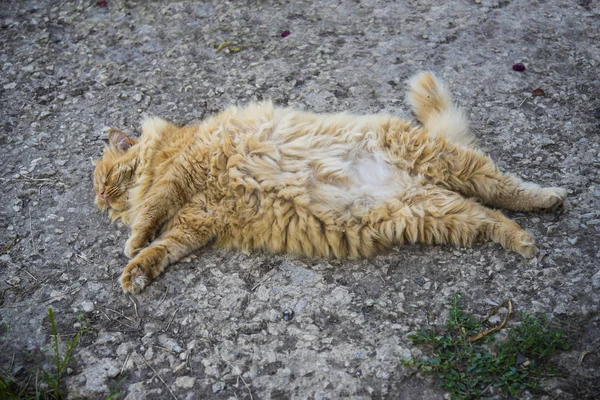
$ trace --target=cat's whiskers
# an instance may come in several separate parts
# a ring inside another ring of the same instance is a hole
[[[124,192],[125,191],[128,190],[137,185],[137,182],[133,182],[131,183],[130,183],[126,185],[121,186],[121,190],[122,188]]]

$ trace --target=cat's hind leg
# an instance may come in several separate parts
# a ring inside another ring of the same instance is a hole
[[[501,172],[490,158],[475,149],[468,149],[456,147],[445,154],[449,162],[448,167],[439,178],[453,189],[467,196],[475,197],[491,206],[510,210],[525,211],[554,210],[563,204],[567,194],[566,189],[557,187],[542,187],[534,183],[523,181],[515,175]]]
[[[514,251],[526,258],[533,258],[537,251],[533,238],[517,224],[497,211],[491,210],[471,199],[467,199],[454,192],[432,185],[427,185],[405,197],[389,203],[380,209],[373,211],[370,216],[371,222],[378,227],[380,238],[390,244],[398,243],[445,244],[451,244],[457,246],[470,246],[479,237],[491,240],[502,245],[506,249]]]
[[[215,220],[205,215],[200,211],[191,207],[182,210],[166,227],[163,234],[148,246],[141,249],[133,259],[128,263],[123,272],[120,281],[122,288],[125,292],[138,293],[151,281],[157,277],[167,266],[174,263],[194,251],[204,246],[216,236]]]
[[[494,207],[522,211],[554,209],[560,206],[566,198],[566,190],[558,187],[543,188],[536,184],[523,181],[514,175],[501,172],[492,160],[476,148],[458,145],[443,138],[430,135],[425,129],[417,129],[409,133],[403,132],[390,124],[391,129],[386,132],[385,145],[391,156],[391,162],[414,175],[420,174],[426,177],[432,183],[459,192],[465,196],[476,198],[486,204]]]
[[[466,117],[463,111],[453,103],[449,92],[442,83],[431,72],[423,72],[413,77],[408,81],[409,87],[407,98],[416,116],[426,129],[412,136],[404,135],[403,141],[409,138],[411,143],[401,143],[404,152],[403,157],[410,159],[414,157],[418,171],[432,178],[439,184],[459,191],[467,196],[473,196],[492,206],[513,210],[530,211],[535,210],[554,209],[562,204],[566,196],[566,190],[558,187],[543,188],[533,183],[524,182],[515,176],[500,172],[491,159],[472,147],[473,139],[469,133]]]

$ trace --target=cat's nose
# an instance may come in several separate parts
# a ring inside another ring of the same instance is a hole
[[[103,200],[105,197],[105,192],[103,189],[99,194],[99,195]]]

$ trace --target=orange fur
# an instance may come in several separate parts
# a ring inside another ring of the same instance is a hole
[[[463,113],[451,101],[448,93],[432,74],[422,73],[411,80],[409,98],[422,126],[387,115],[358,116],[347,114],[317,115],[274,106],[268,102],[240,108],[233,107],[196,125],[179,128],[159,118],[145,120],[139,140],[128,138],[116,129],[109,138],[110,143],[97,165],[94,177],[97,206],[108,209],[112,219],[121,219],[133,229],[124,251],[131,259],[120,278],[123,290],[137,293],[169,265],[189,253],[210,243],[249,252],[257,249],[318,257],[365,257],[395,244],[410,243],[448,243],[461,246],[470,245],[479,237],[490,239],[526,257],[534,257],[536,250],[533,239],[513,221],[477,202],[514,210],[533,210],[553,208],[561,205],[566,195],[565,189],[540,187],[499,171],[490,158],[471,146]]]

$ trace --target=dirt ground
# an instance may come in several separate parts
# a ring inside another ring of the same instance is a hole
[[[427,377],[401,362],[421,354],[407,336],[420,327],[445,321],[449,296],[459,292],[468,311],[481,316],[508,297],[519,311],[547,313],[567,329],[573,349],[555,357],[563,376],[542,380],[543,392],[525,393],[524,398],[556,399],[600,398],[600,320],[600,137],[599,120],[600,6],[597,0],[462,0],[440,5],[437,0],[379,1],[75,1],[3,1],[0,7],[0,180],[0,290],[0,368],[15,377],[24,376],[33,366],[51,362],[51,332],[46,309],[52,306],[63,342],[79,331],[84,331],[63,388],[70,398],[105,398],[121,379],[122,399],[222,399],[345,398],[442,399],[445,394]],[[339,262],[236,252],[207,248],[175,265],[139,295],[131,298],[121,292],[117,279],[127,261],[122,251],[128,233],[124,225],[113,224],[93,207],[92,160],[100,156],[107,128],[116,127],[138,134],[141,117],[155,114],[180,124],[201,119],[231,104],[270,98],[277,103],[320,112],[346,110],[361,113],[383,112],[408,115],[403,101],[406,78],[422,69],[436,71],[466,110],[481,146],[503,169],[540,184],[569,188],[568,202],[560,213],[506,213],[535,235],[541,253],[529,262],[488,242],[469,249],[418,246],[398,248],[368,260]],[[524,72],[512,71],[518,61],[527,65]],[[292,311],[293,319],[285,321],[283,314]],[[531,95],[539,87],[546,95]]]

